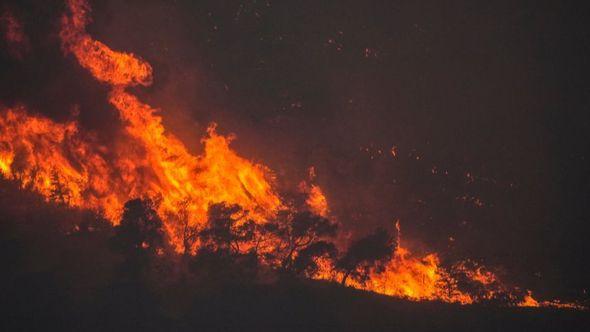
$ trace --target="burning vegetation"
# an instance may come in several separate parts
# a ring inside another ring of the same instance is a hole
[[[0,172],[5,179],[16,181],[22,189],[32,190],[52,202],[73,208],[90,210],[102,216],[114,226],[113,242],[118,249],[131,255],[135,261],[144,256],[180,256],[192,259],[197,266],[222,265],[224,269],[238,268],[262,279],[273,273],[296,275],[304,278],[334,281],[354,288],[417,301],[429,300],[465,304],[493,302],[514,306],[581,308],[577,304],[535,300],[530,292],[504,283],[492,270],[468,260],[443,267],[439,253],[416,254],[402,242],[400,221],[396,221],[394,233],[381,228],[344,246],[338,232],[338,222],[331,216],[327,197],[316,181],[313,167],[308,180],[300,183],[298,193],[303,197],[300,202],[282,197],[275,184],[275,174],[266,166],[238,155],[230,146],[233,137],[219,134],[213,123],[202,140],[203,154],[195,155],[175,136],[165,128],[158,110],[143,102],[132,91],[131,87],[152,85],[153,67],[135,54],[116,51],[86,33],[86,26],[91,22],[89,5],[83,0],[68,0],[66,13],[62,16],[60,34],[64,55],[71,56],[99,82],[111,89],[107,100],[118,112],[124,131],[112,147],[103,145],[96,134],[83,131],[76,121],[59,123],[40,115],[31,114],[25,106],[6,108],[0,111]],[[25,38],[12,16],[4,16],[11,41],[22,42]],[[391,154],[396,157],[396,149],[392,147]]]

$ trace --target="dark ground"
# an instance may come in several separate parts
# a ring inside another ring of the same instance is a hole
[[[64,300],[62,292],[51,287],[46,275],[39,274],[23,277],[13,284],[9,294],[3,293],[3,299],[10,302],[3,312],[5,331],[29,330],[94,331],[161,331],[246,330],[267,331],[286,330],[403,331],[588,331],[590,320],[587,313],[567,310],[460,306],[437,303],[415,303],[323,284],[278,285],[261,287],[229,287],[221,291],[195,298],[190,312],[178,317],[172,316],[162,311],[157,302],[131,285],[119,285],[105,290],[89,305],[79,306]]]
[[[11,183],[3,181],[0,191],[0,263],[3,267],[0,276],[0,301],[3,331],[57,330],[62,331],[128,331],[277,330],[297,330],[480,331],[588,331],[590,320],[588,312],[539,308],[513,308],[479,305],[464,306],[430,302],[412,302],[342,287],[332,283],[280,278],[265,282],[251,282],[242,275],[231,275],[231,271],[213,270],[192,274],[182,270],[183,262],[179,257],[153,258],[142,262],[141,272],[134,273],[123,256],[112,249],[109,243],[113,228],[91,214],[44,203],[37,195],[15,190]],[[80,230],[74,231],[74,225],[79,225]]]

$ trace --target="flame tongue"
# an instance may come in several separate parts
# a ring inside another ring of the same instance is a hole
[[[188,200],[191,224],[199,223],[204,221],[208,207],[212,203],[224,201],[230,204],[238,204],[251,213],[251,217],[257,220],[270,216],[281,206],[281,202],[273,191],[270,183],[271,173],[264,166],[253,164],[235,154],[229,147],[229,139],[216,134],[212,126],[208,131],[209,136],[204,139],[205,156],[192,156],[183,144],[174,136],[166,132],[160,117],[156,115],[156,111],[148,105],[141,103],[136,97],[125,91],[125,87],[135,85],[150,85],[152,81],[152,68],[148,63],[129,53],[115,52],[101,42],[92,39],[85,31],[85,26],[89,21],[87,15],[89,8],[85,1],[71,0],[68,5],[72,16],[65,15],[62,20],[62,30],[61,35],[64,48],[74,54],[81,66],[87,69],[97,80],[110,84],[113,88],[109,97],[110,103],[119,111],[121,118],[125,123],[127,133],[145,148],[143,164],[147,165],[153,178],[148,181],[148,188],[140,188],[149,193],[162,194],[161,215],[178,213],[178,206]]]
[[[28,115],[23,107],[1,110],[0,115],[0,174],[7,178],[19,180],[23,187],[31,188],[46,197],[75,207],[88,208],[103,212],[114,224],[118,222],[124,202],[140,195],[160,196],[159,214],[164,217],[165,228],[173,245],[180,251],[184,249],[176,215],[185,215],[190,226],[205,222],[210,203],[223,202],[240,205],[254,221],[260,222],[273,217],[283,204],[272,188],[273,174],[263,165],[253,163],[237,155],[230,147],[231,139],[216,133],[214,124],[209,127],[207,136],[203,139],[204,151],[203,155],[192,155],[181,141],[166,131],[156,110],[128,92],[125,88],[138,85],[149,86],[152,82],[152,66],[132,53],[117,52],[91,37],[85,29],[89,21],[90,8],[85,0],[68,0],[69,14],[62,17],[62,28],[60,34],[63,50],[74,55],[82,67],[86,69],[99,81],[112,86],[108,101],[117,109],[125,127],[126,137],[109,150],[97,143],[93,136],[82,134],[76,122],[60,123],[38,116]],[[480,296],[461,291],[450,271],[442,267],[439,257],[435,252],[420,257],[401,245],[401,225],[396,221],[397,246],[392,258],[380,269],[372,269],[367,282],[350,280],[349,285],[358,288],[414,300],[438,300],[467,304],[483,299],[490,299],[501,292],[513,296],[498,280],[494,274],[478,266],[472,267],[464,263],[455,264],[454,269],[485,289]],[[302,182],[299,189],[308,195],[306,202],[310,211],[325,217],[329,215],[328,201],[319,185]],[[568,303],[535,300],[530,291],[517,306],[547,306],[581,308]],[[315,278],[324,279],[341,278],[331,265],[332,261],[319,259],[320,272]],[[310,167],[310,183],[315,179],[315,170]]]
[[[130,53],[117,52],[86,34],[85,27],[90,21],[88,4],[82,0],[68,0],[69,14],[62,17],[62,28],[60,34],[63,50],[74,55],[82,67],[86,69],[99,81],[112,86],[108,101],[118,110],[130,142],[118,142],[107,159],[101,152],[102,147],[80,134],[76,123],[59,124],[45,118],[27,115],[24,108],[3,111],[0,115],[0,172],[7,178],[20,179],[24,185],[31,187],[49,199],[59,194],[63,202],[73,206],[101,210],[116,224],[125,201],[139,195],[161,196],[162,200],[158,211],[163,217],[172,242],[180,250],[182,240],[175,235],[173,218],[165,217],[178,213],[179,208],[187,201],[191,226],[204,222],[210,203],[223,202],[238,204],[250,213],[251,218],[258,221],[273,215],[282,204],[271,185],[273,177],[269,169],[241,158],[229,147],[230,139],[216,133],[213,125],[209,128],[207,137],[203,139],[205,154],[198,156],[192,155],[180,140],[167,132],[155,110],[124,89],[136,85],[149,86],[152,81],[152,66]],[[142,147],[130,152],[129,145]]]
[[[101,42],[93,39],[85,31],[86,25],[92,22],[89,15],[91,9],[86,0],[68,0],[68,7],[71,15],[63,15],[61,22],[62,26],[60,33],[63,49],[67,52],[73,53],[78,60],[81,66],[88,70],[97,80],[114,86],[151,85],[152,81],[152,68],[150,64],[140,59],[132,53],[126,53],[113,51],[107,46]]]

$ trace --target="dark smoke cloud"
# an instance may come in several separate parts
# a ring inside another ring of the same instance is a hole
[[[563,4],[536,3],[534,7],[512,2],[498,3],[459,1],[451,5],[434,1],[419,2],[309,1],[93,1],[94,21],[88,32],[116,49],[134,52],[149,61],[155,68],[155,84],[137,91],[149,103],[161,107],[166,124],[193,149],[200,149],[198,140],[209,121],[219,122],[220,131],[237,133],[235,145],[241,154],[265,163],[276,171],[283,186],[292,187],[305,177],[307,167],[314,165],[333,211],[349,233],[360,234],[400,217],[405,238],[422,247],[440,251],[451,257],[479,257],[492,264],[500,264],[525,279],[558,287],[563,284],[576,292],[590,286],[588,264],[587,198],[590,191],[589,156],[590,98],[586,90],[588,39],[584,11]],[[4,104],[23,102],[55,119],[68,119],[72,107],[79,104],[83,126],[104,134],[117,131],[117,116],[105,101],[106,87],[98,85],[69,57],[63,57],[56,34],[63,5],[60,1],[14,1],[7,4],[22,20],[32,48],[23,59],[14,59],[5,51],[0,52],[0,101]]]

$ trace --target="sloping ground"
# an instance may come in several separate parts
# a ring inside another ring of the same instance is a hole
[[[509,308],[489,308],[477,306],[462,307],[437,303],[413,303],[326,285],[317,286],[299,285],[251,288],[247,287],[233,287],[193,299],[192,309],[185,314],[177,317],[163,309],[158,301],[136,285],[125,284],[115,285],[97,295],[94,303],[78,306],[66,300],[66,295],[51,285],[55,283],[44,274],[24,276],[12,287],[9,294],[3,293],[4,307],[5,331],[42,329],[47,330],[104,330],[150,331],[257,330],[270,331],[283,330],[400,331],[589,331],[590,321],[587,313],[565,310]]]
[[[52,331],[201,331],[205,330],[268,331],[286,330],[401,331],[590,331],[590,316],[588,312],[542,308],[506,308],[480,305],[464,306],[441,303],[411,302],[356,290],[325,282],[269,278],[263,283],[252,283],[245,275],[229,271],[225,266],[193,274],[183,270],[182,258],[165,258],[142,262],[141,272],[131,269],[124,257],[112,250],[109,241],[113,229],[91,214],[46,204],[37,196],[12,188],[12,183],[0,182],[0,279],[1,331],[37,330]]]

